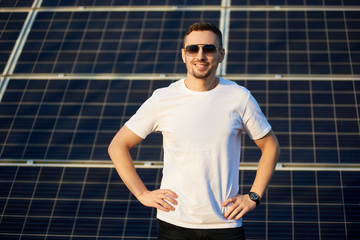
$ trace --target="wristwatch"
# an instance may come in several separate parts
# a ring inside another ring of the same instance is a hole
[[[253,192],[249,192],[249,194],[248,194],[251,200],[255,202],[256,202],[256,206],[258,206],[260,203],[260,197],[257,193]]]

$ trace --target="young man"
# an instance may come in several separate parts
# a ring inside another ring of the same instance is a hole
[[[271,178],[279,155],[279,148],[277,140],[259,106],[248,90],[231,81],[215,76],[217,67],[224,59],[225,51],[222,47],[222,34],[217,27],[209,23],[199,22],[190,26],[185,34],[182,57],[187,69],[187,76],[165,88],[159,89],[141,106],[137,112],[118,132],[109,146],[109,154],[120,176],[128,188],[143,205],[158,208],[157,216],[159,225],[159,239],[245,239],[241,218],[258,205]],[[135,170],[129,150],[153,131],[160,131],[163,135],[164,161],[163,176],[160,189],[149,191]],[[252,138],[262,153],[258,166],[256,176],[249,194],[239,195],[239,164],[241,153],[241,135],[244,131]]]

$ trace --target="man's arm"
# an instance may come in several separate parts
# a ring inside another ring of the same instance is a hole
[[[152,191],[148,190],[141,179],[137,173],[132,159],[129,150],[143,140],[124,125],[114,137],[108,148],[108,152],[120,177],[128,188],[141,203],[146,206],[153,207],[168,212],[176,209],[170,204],[176,205],[177,203],[176,199],[177,195],[173,191],[166,189],[160,189]]]
[[[280,154],[279,145],[276,137],[272,130],[266,135],[266,136],[260,139],[254,141],[256,145],[260,148],[262,154],[258,164],[256,176],[250,191],[257,193],[261,197],[262,197],[271,179],[275,169],[276,164]],[[225,207],[232,203],[228,208],[224,215],[225,218],[238,220],[242,217],[247,213],[251,211],[256,208],[256,203],[249,199],[251,198],[247,195],[240,195],[228,199],[222,204],[224,208]]]

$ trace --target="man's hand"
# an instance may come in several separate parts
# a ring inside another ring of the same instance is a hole
[[[224,213],[224,217],[229,220],[233,219],[237,220],[244,216],[246,213],[250,212],[256,208],[256,203],[250,199],[249,195],[247,194],[245,195],[238,195],[234,197],[232,197],[228,199],[222,203],[222,206],[227,208],[226,212]]]
[[[170,204],[177,205],[178,202],[175,199],[178,197],[177,194],[172,191],[168,189],[157,189],[159,190],[150,191],[146,191],[141,194],[137,197],[140,202],[145,206],[149,207],[153,207],[166,212],[173,211],[176,209]]]

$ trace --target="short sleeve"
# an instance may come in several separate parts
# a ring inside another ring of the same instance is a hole
[[[137,135],[142,138],[145,139],[148,134],[157,130],[158,126],[158,105],[156,97],[154,91],[154,94],[142,104],[135,114],[125,123],[126,126]]]
[[[243,117],[243,124],[246,131],[249,136],[252,140],[256,140],[261,138],[265,136],[271,129],[271,126],[262,112],[257,102],[253,96],[249,93],[249,98],[245,107]]]

